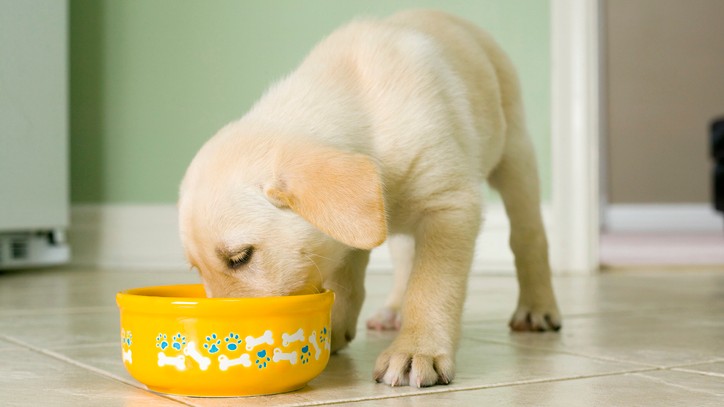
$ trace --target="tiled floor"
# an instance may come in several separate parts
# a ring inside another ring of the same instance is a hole
[[[281,395],[239,399],[190,398],[154,394],[125,373],[120,355],[118,315],[113,294],[121,289],[146,285],[197,282],[192,272],[155,272],[60,269],[0,274],[0,406],[44,406],[185,405],[196,406],[261,405],[266,406],[342,404],[365,406],[483,406],[724,406],[724,270],[676,272],[614,272],[591,277],[560,277],[554,281],[565,317],[563,332],[542,334],[510,334],[505,323],[515,303],[516,283],[512,277],[475,275],[471,278],[456,378],[452,385],[422,389],[392,388],[372,382],[371,373],[375,357],[391,340],[393,334],[361,331],[350,348],[333,357],[324,373],[300,391]],[[382,273],[368,276],[368,298],[361,321],[382,302],[391,277]]]

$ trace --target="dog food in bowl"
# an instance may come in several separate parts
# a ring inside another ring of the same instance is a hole
[[[153,391],[181,395],[214,397],[263,395],[286,392],[299,389],[323,371],[330,357],[331,313],[334,295],[330,290],[317,294],[280,297],[254,298],[206,298],[202,285],[173,285],[131,289],[117,293],[117,303],[120,310],[122,353],[123,363],[130,374]]]

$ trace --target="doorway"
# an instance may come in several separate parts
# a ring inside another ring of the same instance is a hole
[[[724,224],[721,216],[714,211],[711,201],[711,162],[709,150],[709,129],[711,121],[724,114],[724,55],[721,51],[721,40],[724,36],[724,2],[717,0],[696,0],[684,2],[676,0],[602,0],[600,4],[602,74],[601,135],[602,169],[601,184],[602,208],[600,246],[600,261],[603,268],[614,269],[637,267],[698,267],[724,264]]]

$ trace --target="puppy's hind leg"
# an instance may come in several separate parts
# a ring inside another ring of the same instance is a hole
[[[404,235],[393,235],[388,238],[388,243],[394,268],[394,279],[393,286],[387,298],[385,305],[369,318],[366,323],[368,329],[377,330],[399,330],[401,323],[401,319],[400,308],[403,300],[413,263],[414,253],[414,240],[412,236]]]
[[[511,227],[510,245],[514,254],[519,286],[519,295],[518,306],[510,321],[510,328],[515,331],[538,331],[559,330],[561,326],[561,318],[552,287],[547,241],[540,209],[540,199],[539,182],[533,147],[520,121],[511,123],[502,161],[492,174],[489,180],[492,186],[499,191],[502,196]]]

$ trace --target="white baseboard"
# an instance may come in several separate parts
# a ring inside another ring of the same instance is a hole
[[[175,205],[74,205],[72,209],[69,239],[72,249],[72,264],[77,265],[110,268],[188,269],[178,235],[177,209]],[[485,225],[478,239],[473,273],[510,273],[514,272],[513,257],[508,245],[509,225],[502,206],[493,204],[486,210]],[[392,264],[387,245],[385,244],[373,251],[369,267],[373,272],[391,272]],[[550,219],[550,208],[544,208],[544,219]]]
[[[724,226],[724,219],[707,204],[669,204],[661,205],[639,204],[614,204],[607,207],[605,212],[604,227],[605,231],[614,233],[619,232],[708,232],[721,231]]]
[[[71,263],[75,265],[102,267],[169,269],[188,268],[182,250],[178,232],[177,210],[175,205],[127,205],[74,205],[71,210],[71,224],[68,235],[72,250]]]

